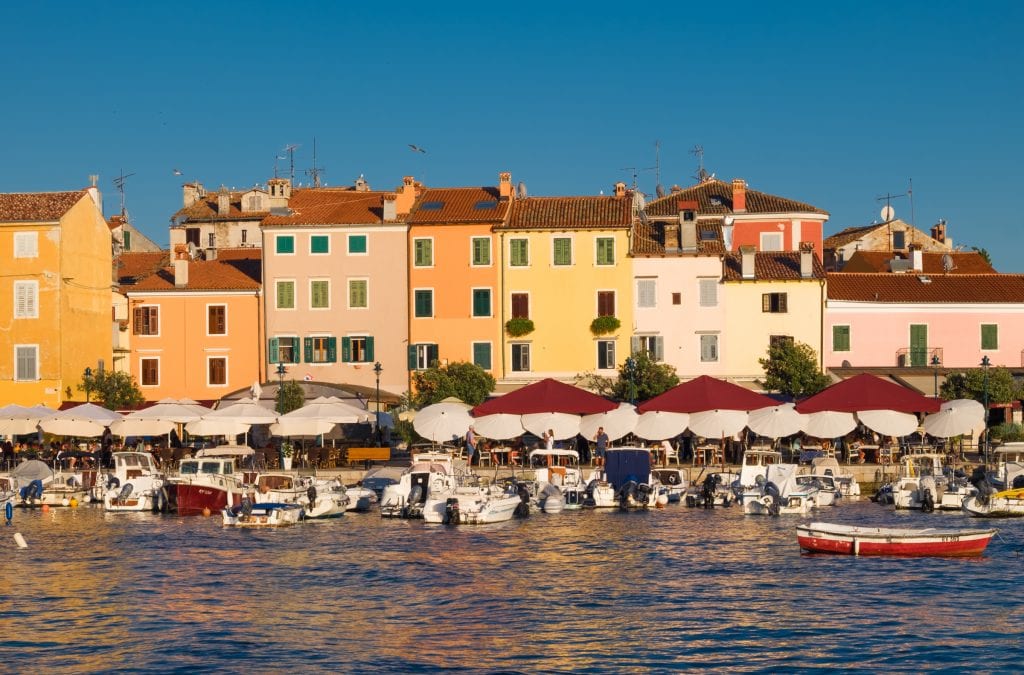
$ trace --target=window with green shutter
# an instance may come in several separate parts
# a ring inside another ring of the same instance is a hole
[[[368,308],[368,281],[364,279],[353,279],[349,281],[349,308]]]
[[[429,267],[433,265],[432,244],[432,239],[414,239],[414,265],[418,267]]]
[[[310,250],[311,254],[329,254],[329,235],[312,235],[310,241]]]
[[[278,254],[294,254],[295,250],[294,235],[277,235],[275,238],[275,252]]]
[[[315,280],[310,282],[310,306],[314,309],[325,309],[330,307],[329,280]]]
[[[850,351],[850,325],[833,325],[833,351],[838,352],[843,352]]]
[[[276,301],[275,305],[277,309],[294,309],[295,305],[295,281],[278,281],[276,284]]]
[[[491,289],[473,289],[473,317],[491,317]]]
[[[553,262],[555,266],[568,266],[572,264],[572,239],[567,237],[558,237],[553,240]]]
[[[368,249],[367,239],[367,235],[348,235],[348,254],[366,254]]]
[[[597,265],[612,265],[615,263],[614,238],[601,237],[596,239],[597,249]]]
[[[489,266],[491,263],[491,242],[489,237],[477,237],[472,239],[472,265],[477,266]]]
[[[981,324],[981,349],[986,350],[998,350],[998,324]]]
[[[485,370],[489,370],[492,368],[491,343],[487,342],[473,342],[473,363]]]
[[[426,290],[421,289],[414,292],[414,301],[415,317],[420,318],[428,318],[433,316],[433,291],[428,289]]]
[[[510,266],[525,266],[529,265],[529,243],[527,239],[511,239],[509,243],[510,249]]]

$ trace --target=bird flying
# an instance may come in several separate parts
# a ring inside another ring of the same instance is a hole
[[[421,153],[426,154],[426,150],[416,145],[412,144],[408,144],[408,146],[412,151]]]

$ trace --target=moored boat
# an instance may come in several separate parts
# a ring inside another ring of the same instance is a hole
[[[269,503],[252,503],[247,497],[240,504],[229,507],[225,506],[222,510],[222,521],[224,526],[245,527],[280,527],[292,525],[300,521],[305,513],[303,507],[297,504]]]
[[[986,491],[979,490],[978,493],[965,499],[962,507],[965,512],[974,517],[1003,518],[1008,517],[1024,517],[1024,488],[1016,488],[990,494]]]
[[[206,512],[213,513],[226,507],[239,504],[246,490],[242,473],[238,470],[244,462],[251,460],[253,449],[242,446],[221,446],[198,451],[195,458],[182,459],[179,464],[178,473],[168,479],[166,486],[168,491],[169,507],[180,515],[198,515]]]
[[[114,452],[113,456],[114,468],[105,478],[101,485],[96,486],[93,492],[99,492],[105,510],[111,512],[142,511],[156,511],[165,510],[167,506],[167,494],[163,490],[163,477],[156,468],[152,455],[145,452]]]
[[[800,548],[808,552],[869,556],[976,556],[981,555],[996,532],[996,529],[962,529],[958,530],[930,528],[916,529],[903,528],[865,527],[819,522],[797,525],[797,537]]]

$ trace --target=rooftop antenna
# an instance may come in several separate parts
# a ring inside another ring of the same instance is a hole
[[[274,177],[276,180],[279,176],[278,165],[279,160],[287,159],[287,157],[282,155],[275,155],[274,162]]]
[[[892,228],[891,223],[894,218],[895,212],[891,204],[892,199],[904,197],[906,193],[894,195],[888,192],[884,195],[876,198],[876,201],[885,201],[886,205],[881,209],[880,214],[885,224],[887,224],[888,230],[889,250],[892,250]]]
[[[910,203],[911,211],[911,243],[913,243],[915,229],[916,229],[914,213],[914,206],[913,195],[912,178],[908,178],[909,182],[907,193]]]
[[[656,179],[655,193],[657,198],[663,197],[665,193],[663,186],[660,179],[660,140],[655,140],[656,161],[655,165]]]
[[[314,136],[313,143],[313,167],[305,171],[305,174],[311,176],[313,183],[313,187],[317,188],[321,187],[321,176],[325,169],[317,166],[317,161],[316,140]]]
[[[710,176],[704,167],[703,157],[704,155],[704,150],[703,146],[698,144],[693,147],[690,152],[698,158],[698,169],[697,173],[694,177],[700,184],[709,180]]]
[[[125,197],[125,184],[128,178],[135,173],[124,174],[123,169],[120,172],[119,176],[115,177],[112,182],[120,194],[120,216],[127,222],[127,215]]]
[[[289,159],[290,169],[290,179],[294,184],[294,177],[295,173],[294,164],[294,155],[295,151],[299,146],[299,144],[289,144],[285,146],[284,150],[287,154]]]
[[[656,167],[647,167],[643,168],[631,167],[624,167],[619,170],[632,172],[632,192],[638,192],[638,173],[655,170],[658,168]]]

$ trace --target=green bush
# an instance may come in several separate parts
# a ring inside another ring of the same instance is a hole
[[[990,432],[993,440],[999,440],[1003,442],[1012,442],[1024,440],[1024,428],[1021,424],[1005,423],[992,427]]]
[[[518,317],[513,318],[506,322],[505,327],[507,334],[513,338],[523,336],[533,332],[535,328],[534,323],[531,319]]]
[[[620,320],[613,316],[600,316],[593,320],[590,327],[591,332],[596,335],[602,335],[614,332],[620,328],[621,324]]]

